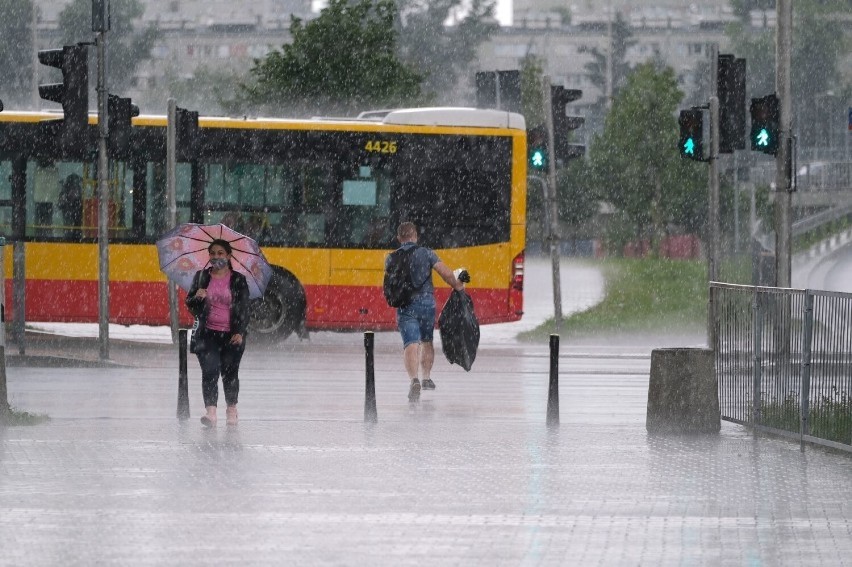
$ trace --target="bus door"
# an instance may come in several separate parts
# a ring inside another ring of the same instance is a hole
[[[335,247],[331,255],[331,277],[332,285],[339,300],[333,305],[332,319],[366,329],[388,319],[389,310],[381,290],[385,256],[394,246],[394,228],[391,218],[391,181],[389,173],[377,162],[363,161],[345,174],[337,183],[335,198],[338,204],[332,237]]]

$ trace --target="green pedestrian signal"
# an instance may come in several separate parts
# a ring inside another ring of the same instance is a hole
[[[762,147],[766,148],[769,147],[770,141],[770,135],[766,128],[761,128],[757,135],[756,140],[756,144],[758,147]]]
[[[531,152],[530,159],[530,165],[535,169],[543,169],[545,165],[546,161],[546,157],[544,149],[535,149]]]
[[[692,109],[680,111],[678,121],[680,129],[679,150],[681,157],[698,161],[703,161],[703,116],[701,110]]]
[[[751,117],[751,150],[773,155],[777,154],[778,145],[780,116],[778,98],[774,93],[761,98],[751,99],[750,111]]]
[[[543,125],[529,129],[527,132],[527,136],[529,163],[529,167],[534,170],[538,171],[546,169],[548,165],[547,131]]]

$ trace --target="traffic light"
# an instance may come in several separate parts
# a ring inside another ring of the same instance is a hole
[[[87,45],[72,45],[58,49],[38,50],[38,58],[41,64],[59,69],[62,74],[63,82],[43,85],[39,85],[39,94],[42,99],[61,104],[64,116],[59,129],[59,142],[62,153],[68,156],[86,154],[88,146],[88,55]]]
[[[566,111],[567,104],[582,98],[582,90],[574,89],[567,89],[561,86],[551,86],[551,109],[553,121],[554,141],[554,152],[557,164],[566,165],[570,159],[581,157],[585,154],[585,145],[570,143],[570,132],[583,126],[585,119],[580,116],[567,116]]]
[[[699,161],[703,161],[703,115],[701,110],[692,109],[690,110],[681,110],[678,120],[680,128],[680,135],[678,145],[681,157]]]
[[[547,131],[544,124],[527,130],[527,143],[530,168],[535,171],[542,171],[547,169],[548,161]]]
[[[184,162],[190,162],[195,160],[197,156],[198,136],[199,125],[198,124],[199,113],[196,111],[192,111],[178,107],[176,109],[176,160]]]
[[[745,149],[745,120],[746,60],[729,55],[718,55],[718,64],[717,89],[719,101],[720,132],[719,147],[720,153],[731,153],[737,149]]]
[[[132,126],[132,118],[139,115],[139,107],[131,103],[131,98],[123,98],[116,95],[109,94],[108,99],[108,148],[110,157],[121,159],[129,158]]]
[[[750,109],[751,119],[751,149],[773,155],[777,154],[778,146],[780,113],[778,98],[774,93],[764,97],[751,99]]]

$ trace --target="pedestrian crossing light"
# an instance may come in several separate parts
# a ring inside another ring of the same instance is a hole
[[[544,126],[539,126],[529,130],[527,135],[529,154],[529,167],[533,170],[539,171],[547,169],[548,164],[548,153],[546,131]]]
[[[691,109],[693,110],[681,110],[678,121],[680,127],[679,148],[680,155],[684,158],[700,161],[703,160],[703,116],[701,110]]]
[[[777,155],[779,131],[779,111],[778,98],[774,93],[761,98],[751,99],[750,111],[751,117],[751,150],[773,155]]]

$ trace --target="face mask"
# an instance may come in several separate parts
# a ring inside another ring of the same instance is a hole
[[[226,258],[216,257],[218,258],[211,258],[209,261],[213,269],[219,270],[225,268],[228,264],[228,259]]]

